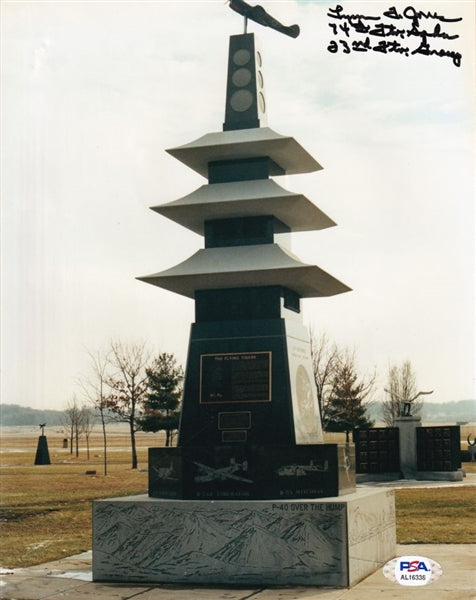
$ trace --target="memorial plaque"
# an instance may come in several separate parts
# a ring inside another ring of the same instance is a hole
[[[221,438],[223,442],[233,443],[234,442],[247,442],[247,430],[233,430],[231,431],[222,431],[222,435]]]
[[[271,352],[205,354],[200,356],[200,404],[215,404],[253,402],[271,402],[271,363],[272,359]]]
[[[355,444],[356,466],[356,472],[361,474],[374,473],[399,472],[400,468],[399,447],[399,429],[387,427],[385,428],[355,429],[353,432],[353,440]]]
[[[218,414],[218,428],[221,430],[235,430],[250,429],[251,425],[251,411],[238,411],[236,412],[222,412]]]
[[[460,442],[460,426],[433,426],[431,427],[421,427],[417,428],[417,471],[455,471],[461,467]]]

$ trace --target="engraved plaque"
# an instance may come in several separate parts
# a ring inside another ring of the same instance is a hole
[[[238,430],[231,431],[222,431],[222,441],[230,443],[243,442],[247,442],[247,431],[243,430],[244,431]]]
[[[271,352],[251,352],[249,353],[205,354],[200,356],[200,403],[207,404],[261,402],[271,402]]]
[[[353,439],[355,444],[356,464],[356,473],[373,473],[396,472],[400,470],[399,446],[398,428],[372,428],[370,429],[356,429],[353,433]]]
[[[218,428],[221,430],[248,429],[250,429],[251,425],[251,412],[247,411],[243,411],[239,412],[223,412],[218,414]]]

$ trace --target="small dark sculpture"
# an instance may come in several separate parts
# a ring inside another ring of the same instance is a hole
[[[245,34],[246,32],[246,20],[249,19],[259,24],[276,30],[277,31],[294,38],[297,38],[300,32],[300,29],[298,25],[285,26],[283,25],[266,12],[264,8],[258,5],[254,6],[249,5],[243,0],[230,0],[229,3],[231,9],[245,17]]]
[[[411,416],[411,406],[412,404],[419,396],[424,395],[432,394],[434,390],[426,392],[422,391],[417,393],[413,398],[410,398],[405,401],[404,402],[403,407],[402,416]]]
[[[46,425],[46,423],[42,424],[39,424],[39,426],[41,429],[41,435],[44,436],[44,429]]]

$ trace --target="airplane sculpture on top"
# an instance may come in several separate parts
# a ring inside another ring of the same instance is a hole
[[[268,14],[263,7],[259,5],[253,6],[249,5],[243,0],[230,0],[229,5],[231,9],[245,17],[245,32],[246,34],[247,18],[259,24],[273,29],[291,37],[295,38],[299,37],[300,29],[298,25],[285,26]]]

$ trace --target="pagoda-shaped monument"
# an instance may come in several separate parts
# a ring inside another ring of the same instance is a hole
[[[280,135],[267,126],[262,55],[252,32],[230,37],[224,131],[209,133],[191,143],[167,150],[173,156],[208,179],[208,183],[183,198],[152,208],[158,213],[204,236],[205,247],[177,266],[139,279],[195,300],[195,322],[192,326],[177,449],[153,448],[149,455],[149,493],[155,497],[226,499],[241,498],[312,498],[337,495],[341,491],[352,491],[354,484],[350,446],[324,445],[310,353],[309,335],[301,320],[301,299],[328,296],[348,291],[348,287],[318,267],[301,262],[288,248],[289,233],[327,228],[336,224],[305,196],[285,190],[271,177],[317,171],[323,167],[292,137]],[[296,469],[303,474],[296,478]]]
[[[149,449],[149,495],[94,502],[93,571],[94,580],[206,583],[350,586],[394,556],[395,534],[393,494],[383,490],[355,491],[353,444],[324,444],[312,366],[308,333],[301,320],[301,299],[337,295],[350,288],[317,266],[305,264],[290,251],[287,241],[291,232],[319,230],[336,224],[305,196],[283,189],[272,177],[318,171],[322,166],[292,137],[278,134],[268,127],[261,54],[256,37],[246,33],[230,37],[224,129],[167,151],[209,181],[187,196],[152,208],[158,213],[204,236],[204,247],[178,266],[139,279],[195,300],[195,321],[191,328],[178,447]],[[296,38],[298,26],[284,27],[259,9],[236,0],[230,4],[248,17]]]

